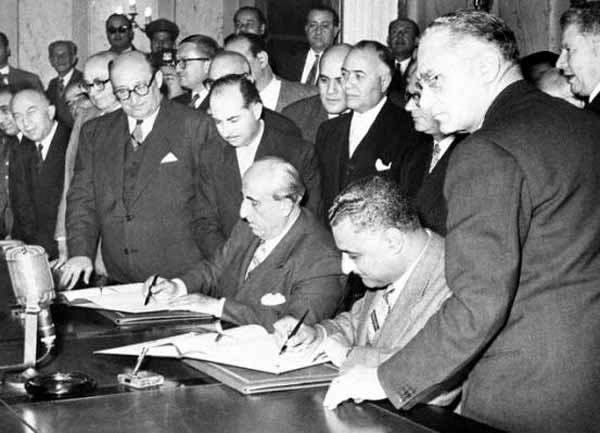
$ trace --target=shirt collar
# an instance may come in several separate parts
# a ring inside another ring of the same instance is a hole
[[[63,83],[65,87],[69,83],[74,72],[74,68],[71,68],[62,78]],[[56,78],[60,79],[61,77],[59,76]]]
[[[52,141],[56,131],[57,127],[57,121],[54,121],[49,133],[41,140],[40,140],[39,144],[41,144],[44,150],[48,149]]]
[[[387,100],[387,96],[384,96],[375,106],[363,113],[361,113],[354,111],[353,114],[353,120],[355,119],[361,122],[367,122],[372,123],[379,113]]]
[[[279,96],[280,91],[281,87],[281,80],[274,75],[273,78],[269,83],[260,93],[261,99],[265,107],[270,109],[275,110]]]
[[[144,119],[141,125],[144,140],[152,129],[156,119],[160,110],[160,104],[158,109],[150,115]],[[136,125],[137,119],[133,118],[134,117],[127,116],[128,121],[128,125],[130,133],[134,130]]]
[[[267,255],[271,253],[282,239],[285,237],[291,228],[295,223],[299,217],[301,209],[297,208],[296,215],[291,218],[286,224],[281,233],[274,237],[263,242],[263,249]]]
[[[595,87],[591,93],[590,93],[588,102],[591,103],[596,96],[600,93],[600,81]]]
[[[10,71],[9,65],[4,66],[6,67],[0,68],[0,74],[4,75],[8,75]]]

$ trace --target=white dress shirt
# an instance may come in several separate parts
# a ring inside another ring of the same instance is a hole
[[[590,94],[589,97],[588,102],[591,103],[596,96],[600,93],[600,82],[599,82]]]
[[[142,121],[141,125],[142,133],[142,143],[146,139],[147,135],[151,132],[159,111],[160,106],[156,111]],[[136,126],[137,121],[134,117],[127,116],[128,122],[129,132],[132,134]]]
[[[271,110],[275,110],[278,100],[281,88],[281,80],[274,76],[270,82],[263,90],[259,92],[264,107],[265,107]]]
[[[257,150],[263,135],[264,131],[264,123],[261,119],[260,122],[259,130],[255,138],[246,146],[240,146],[235,148],[240,173],[241,178],[247,169],[253,164]]]
[[[59,76],[57,76],[57,80],[62,80],[63,86],[65,89],[68,84],[74,72],[74,68],[71,68],[62,78]]]
[[[41,151],[42,160],[45,160],[48,153],[49,149],[57,128],[57,123],[55,120],[50,131],[40,142],[36,143],[36,147],[40,145],[42,146]]]
[[[321,56],[323,52],[319,53],[310,48],[306,57],[306,58],[300,82],[306,85],[306,81],[315,61],[317,55]],[[318,77],[319,69],[317,69],[317,73],[316,77]]]
[[[387,97],[383,97],[379,103],[372,108],[363,113],[353,112],[350,126],[349,137],[349,158],[351,158],[354,152],[369,130],[375,119],[378,115],[387,100]]]

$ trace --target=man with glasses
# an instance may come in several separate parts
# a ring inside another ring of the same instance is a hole
[[[109,51],[119,54],[136,49],[132,43],[134,35],[132,24],[126,15],[116,13],[109,16],[105,23],[107,39],[110,45]]]
[[[82,72],[75,68],[77,61],[77,46],[74,42],[66,40],[57,40],[48,45],[49,60],[52,66],[56,71],[58,75],[51,80],[46,91],[46,95],[50,101],[56,108],[56,118],[72,129],[74,120],[67,106],[65,99],[65,92],[68,85],[82,80]]]
[[[180,42],[177,52],[176,71],[182,87],[189,90],[189,92],[174,99],[178,102],[184,103],[195,109],[198,110],[208,94],[209,89],[205,87],[204,82],[208,77],[208,73],[210,66],[212,60],[219,50],[219,46],[215,40],[205,35],[198,34],[187,37]]]
[[[62,284],[71,289],[82,273],[84,282],[89,281],[98,238],[102,238],[102,253],[109,280],[122,283],[142,281],[155,272],[169,279],[186,271],[203,257],[197,236],[199,211],[197,171],[199,151],[205,144],[211,132],[211,123],[207,116],[161,97],[160,88],[163,78],[161,72],[154,69],[148,57],[138,52],[124,53],[110,64],[110,78],[114,94],[121,103],[122,109],[95,119],[85,124],[82,129],[74,176],[67,198],[67,240],[70,258],[64,266]]]

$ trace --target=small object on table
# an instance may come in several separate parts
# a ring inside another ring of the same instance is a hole
[[[83,396],[88,394],[96,388],[96,384],[95,380],[83,373],[76,372],[68,373],[57,372],[50,374],[36,376],[28,380],[25,384],[25,389],[32,397],[40,399],[57,399],[66,397]]]
[[[118,375],[118,382],[123,385],[138,389],[153,387],[162,385],[164,382],[164,378],[162,375],[148,371],[139,371],[140,368],[145,357],[149,350],[149,346],[144,346],[138,356],[134,369],[129,373],[123,373]]]

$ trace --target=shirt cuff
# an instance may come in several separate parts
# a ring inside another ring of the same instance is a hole
[[[226,299],[227,298],[221,298],[217,304],[216,305],[215,311],[210,313],[211,314],[215,317],[217,318],[221,318],[223,314],[224,307]]]
[[[183,296],[188,294],[187,288],[185,283],[181,279],[177,278],[175,278],[171,280],[175,285],[177,290],[173,297],[176,297]]]

